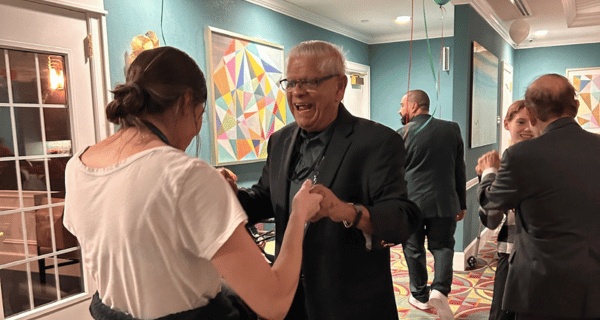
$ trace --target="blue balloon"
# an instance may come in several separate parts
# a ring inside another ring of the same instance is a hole
[[[434,2],[441,6],[442,6],[449,2],[451,0],[434,0]]]

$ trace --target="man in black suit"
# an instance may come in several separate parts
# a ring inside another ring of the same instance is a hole
[[[547,74],[536,79],[527,89],[525,97],[526,107],[530,115],[531,130],[537,138],[517,144],[506,150],[501,161],[497,152],[490,152],[481,157],[478,164],[483,170],[479,191],[479,202],[483,208],[504,210],[516,208],[516,233],[502,308],[517,312],[517,319],[570,319],[600,318],[600,192],[597,185],[600,180],[600,136],[583,130],[573,118],[577,115],[579,103],[575,95],[575,90],[565,77],[555,74]]]
[[[238,196],[251,222],[275,216],[276,232],[276,256],[288,221],[291,200],[303,181],[311,178],[315,184],[311,191],[322,194],[321,210],[307,227],[303,247],[302,278],[294,301],[286,319],[332,320],[398,319],[391,273],[389,246],[406,240],[418,224],[419,208],[408,199],[404,171],[404,148],[401,137],[389,128],[371,121],[352,116],[341,103],[347,83],[343,55],[334,45],[320,41],[308,41],[300,44],[290,50],[286,71],[288,77],[280,82],[286,92],[288,105],[296,121],[275,132],[269,139],[268,157],[260,179],[251,189],[239,189]]]
[[[406,150],[405,165],[408,185],[409,199],[415,202],[421,210],[423,219],[416,232],[402,245],[409,272],[411,295],[408,302],[415,307],[424,310],[434,307],[442,320],[453,319],[453,314],[449,306],[447,297],[451,290],[453,274],[454,234],[457,222],[464,218],[466,207],[466,178],[464,156],[464,146],[459,127],[457,123],[433,118],[429,113],[430,99],[423,90],[411,90],[402,98],[399,113],[405,126],[399,129],[398,133],[404,137]],[[430,288],[427,284],[426,252],[424,247],[425,235],[428,240],[428,247],[434,258],[434,278]]]

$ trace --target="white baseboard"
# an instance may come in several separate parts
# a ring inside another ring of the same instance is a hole
[[[477,237],[465,248],[464,252],[455,252],[453,262],[453,270],[458,271],[466,271],[468,264],[468,258],[475,255],[476,251]],[[479,243],[479,250],[476,252],[480,252],[481,248],[491,239],[494,234],[495,230],[491,230],[485,227],[481,233]]]

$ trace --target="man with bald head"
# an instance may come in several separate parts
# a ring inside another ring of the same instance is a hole
[[[408,303],[419,309],[435,309],[442,320],[454,319],[448,302],[453,276],[453,258],[455,241],[454,236],[457,222],[464,218],[466,207],[466,180],[464,156],[464,147],[458,123],[433,118],[429,113],[430,99],[424,90],[411,90],[402,98],[399,113],[405,126],[399,129],[398,133],[403,136],[406,150],[405,162],[409,199],[415,202],[421,210],[423,219],[417,230],[407,241],[402,244],[409,272],[411,296]],[[426,261],[425,236],[428,240],[428,247],[434,258],[434,280],[429,287]]]
[[[555,74],[547,74],[536,79],[527,89],[525,96],[526,107],[530,115],[531,130],[536,138],[512,146],[506,150],[501,161],[497,152],[491,152],[479,158],[479,165],[483,170],[479,191],[479,202],[483,208],[506,210],[514,208],[516,213],[516,232],[504,297],[502,309],[516,312],[516,319],[599,319],[600,314],[600,193],[597,188],[600,177],[600,136],[583,130],[573,118],[577,115],[579,103],[574,88],[565,77]]]

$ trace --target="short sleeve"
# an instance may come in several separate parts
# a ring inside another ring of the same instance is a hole
[[[210,260],[219,249],[229,238],[239,225],[247,221],[247,216],[231,188],[217,171],[208,164],[201,162],[195,162],[186,172],[177,203],[178,209],[179,228],[183,246],[196,256]]]

